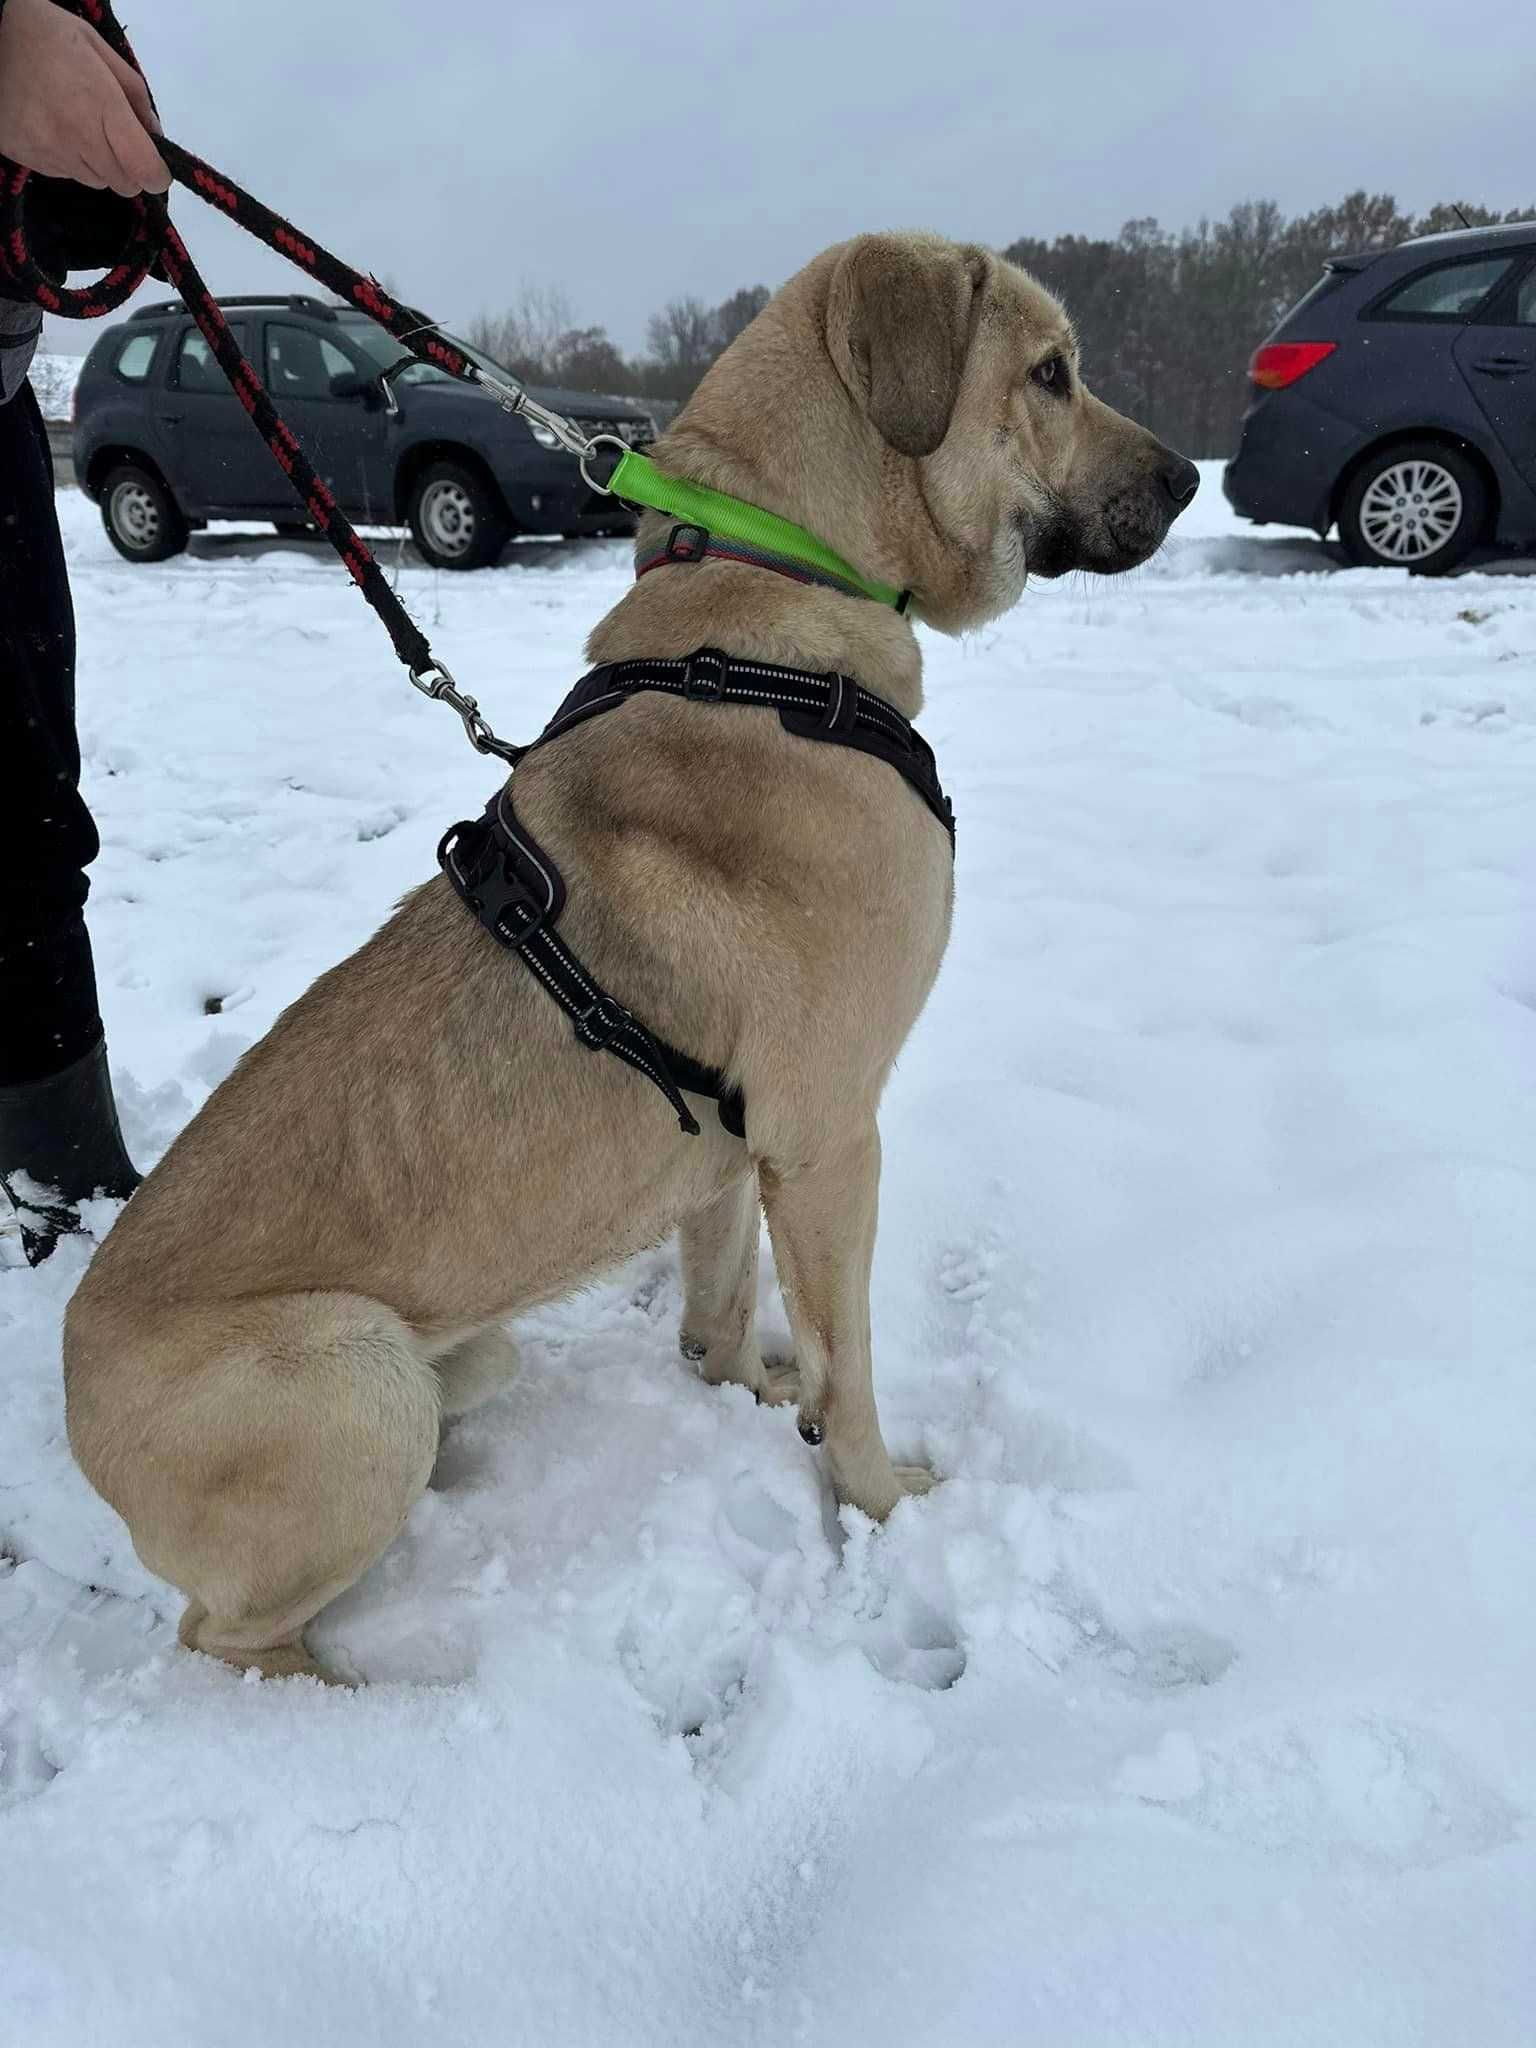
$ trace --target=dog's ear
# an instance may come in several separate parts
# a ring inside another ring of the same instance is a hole
[[[970,343],[977,293],[987,274],[984,251],[914,236],[867,235],[852,241],[838,262],[831,281],[827,314],[827,344],[845,385],[887,443],[903,455],[918,457],[933,454],[946,436]]]

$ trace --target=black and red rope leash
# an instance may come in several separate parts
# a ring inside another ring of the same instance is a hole
[[[113,268],[91,285],[73,290],[44,271],[33,257],[24,214],[28,169],[0,156],[0,268],[47,312],[70,318],[98,318],[118,308],[144,283],[156,263],[184,301],[244,408],[315,525],[328,540],[388,633],[398,656],[419,689],[457,710],[476,749],[515,762],[523,750],[496,739],[472,698],[460,693],[383,574],[374,555],[351,525],[271,400],[175,228],[163,198],[144,195],[132,202],[135,222],[129,241]],[[410,353],[460,381],[482,384],[505,404],[508,397],[423,314],[396,301],[374,278],[354,269],[190,151],[161,135],[154,142],[174,179],[323,285],[376,320]],[[140,69],[128,39],[106,0],[61,0],[90,24],[126,62]]]

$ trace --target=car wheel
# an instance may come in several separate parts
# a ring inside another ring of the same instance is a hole
[[[99,500],[105,529],[112,544],[123,557],[135,563],[155,563],[166,559],[185,549],[189,532],[187,521],[166,486],[153,472],[134,463],[115,466],[103,481]]]
[[[437,567],[458,570],[476,569],[495,564],[512,533],[513,524],[492,484],[472,469],[452,462],[436,462],[425,469],[413,486],[406,515],[416,544],[425,559]]]
[[[1350,559],[1363,566],[1392,566],[1427,575],[1447,573],[1459,565],[1484,536],[1489,505],[1487,487],[1473,462],[1457,449],[1434,441],[1399,444],[1367,459],[1349,482],[1339,513],[1340,534]]]

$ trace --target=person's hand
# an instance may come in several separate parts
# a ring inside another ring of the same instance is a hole
[[[85,23],[47,0],[7,0],[0,12],[0,154],[36,172],[125,196],[168,190],[171,178],[150,137],[160,131],[144,80]]]

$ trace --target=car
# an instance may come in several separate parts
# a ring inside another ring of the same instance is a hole
[[[424,558],[440,568],[462,570],[490,566],[516,531],[576,536],[634,530],[628,509],[588,488],[575,458],[543,427],[511,414],[485,391],[416,359],[366,314],[301,295],[220,299],[236,339],[346,515],[359,524],[408,525]],[[135,563],[159,562],[185,548],[189,532],[213,519],[269,520],[281,534],[307,532],[303,508],[234,393],[184,303],[178,299],[144,306],[100,336],[85,361],[76,389],[72,440],[76,479],[100,507],[108,536],[121,555]],[[532,387],[532,395],[584,427],[644,448],[656,437],[651,416],[635,402]],[[474,349],[456,341],[470,358],[498,369]]]
[[[1450,572],[1480,546],[1536,547],[1536,220],[1509,225],[1416,238],[1385,252],[1338,258],[1257,351],[1249,364],[1254,396],[1244,418],[1239,450],[1224,472],[1224,490],[1234,509],[1248,520],[1309,527],[1325,538],[1334,524],[1352,562],[1432,574]]]

